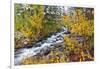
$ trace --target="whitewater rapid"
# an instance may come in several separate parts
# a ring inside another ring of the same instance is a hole
[[[14,61],[15,66],[16,65],[20,65],[23,59],[33,56],[37,55],[39,53],[43,54],[43,51],[47,51],[46,50],[54,47],[60,45],[64,42],[64,33],[67,33],[68,30],[64,27],[62,27],[60,32],[59,32],[55,34],[51,35],[52,36],[48,38],[43,42],[39,42],[35,44],[39,46],[35,47],[34,45],[32,48],[24,48],[20,49],[15,52],[15,56],[14,59],[15,57]]]

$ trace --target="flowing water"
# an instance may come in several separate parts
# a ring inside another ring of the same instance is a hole
[[[62,45],[62,44],[64,41],[64,33],[67,33],[67,29],[64,27],[62,27],[60,32],[59,32],[55,34],[51,35],[52,36],[47,38],[47,39],[40,42],[37,42],[34,47],[34,44],[32,48],[24,48],[20,49],[15,52],[15,57],[14,61],[15,65],[20,65],[22,60],[29,57],[34,56],[40,53],[41,54],[42,54],[48,50],[49,49],[57,46]]]

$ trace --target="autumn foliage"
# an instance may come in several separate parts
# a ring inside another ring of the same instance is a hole
[[[42,55],[32,57],[25,59],[23,59],[22,64],[36,64],[51,63],[74,62],[89,61],[93,61],[94,59],[94,9],[92,8],[72,7],[68,7],[68,9],[67,13],[63,12],[61,12],[62,8],[64,9],[64,7],[60,8],[59,6],[48,6],[38,5],[24,4],[26,5],[20,4],[15,4],[15,18],[14,16],[15,22],[15,33],[14,31],[15,37],[15,50],[19,49],[20,48],[24,48],[25,46],[26,45],[30,47],[32,47],[34,43],[35,43],[41,39],[43,38],[47,38],[48,37],[50,33],[57,32],[60,30],[61,26],[63,26],[67,28],[71,33],[67,35],[65,33],[64,38],[64,45],[61,46],[60,51],[59,48],[52,49],[50,53],[47,55]]]

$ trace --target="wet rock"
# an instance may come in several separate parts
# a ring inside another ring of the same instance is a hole
[[[64,50],[65,49],[61,46],[58,48],[60,52],[63,52]]]
[[[36,44],[35,43],[34,47],[40,47],[42,43],[40,42]]]
[[[72,32],[68,31],[63,34],[72,34],[70,33]]]

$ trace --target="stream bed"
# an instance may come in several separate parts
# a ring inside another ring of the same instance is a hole
[[[55,47],[60,46],[63,44],[64,40],[64,34],[68,32],[68,30],[64,27],[62,27],[60,32],[56,33],[57,34],[52,34],[51,36],[46,39],[41,41],[42,42],[38,42],[34,45],[32,46],[34,47],[28,48],[24,48],[18,49],[15,53],[14,59],[15,57],[14,62],[15,65],[20,65],[22,60],[26,58],[28,58],[32,56],[34,56],[40,54],[42,55],[49,51],[50,51],[50,49]]]

